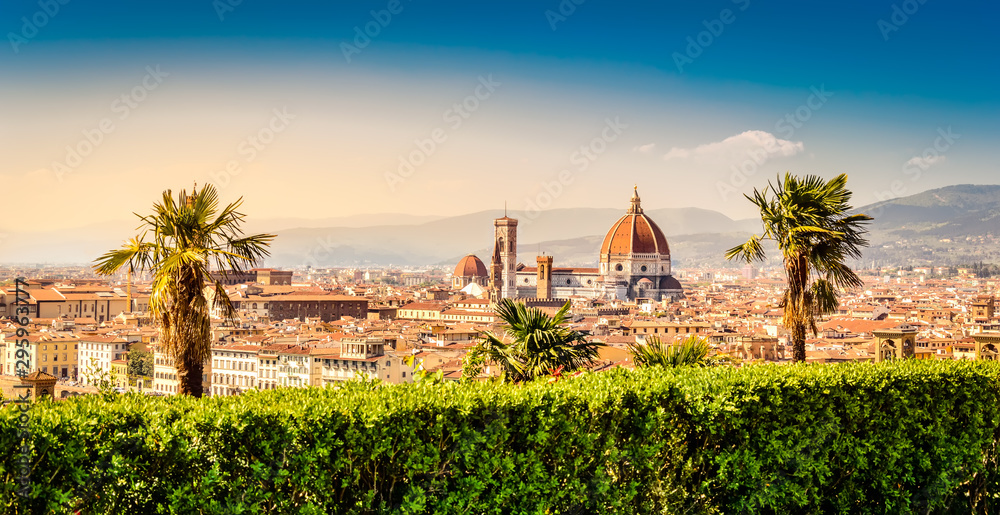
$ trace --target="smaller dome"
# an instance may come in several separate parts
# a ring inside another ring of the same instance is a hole
[[[652,287],[653,283],[650,279],[646,278],[642,278],[636,283],[643,286],[644,287]]]
[[[453,275],[457,277],[488,277],[489,274],[487,269],[483,262],[476,256],[472,254],[469,254],[461,259],[457,265]]]

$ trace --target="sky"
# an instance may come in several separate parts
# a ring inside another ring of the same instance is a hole
[[[28,232],[64,231],[132,218],[132,212],[147,212],[163,191],[214,183],[226,201],[244,197],[244,212],[255,218],[326,218],[371,213],[454,215],[504,207],[531,211],[578,207],[625,207],[636,184],[647,208],[698,207],[717,210],[737,220],[755,215],[744,196],[786,171],[830,177],[847,172],[856,206],[952,184],[997,184],[996,148],[1000,137],[1000,34],[993,25],[1000,10],[994,2],[919,0],[814,1],[710,0],[679,2],[572,0],[445,2],[410,0],[335,2],[232,0],[116,1],[38,0],[2,2],[0,14],[0,176],[7,215],[0,222],[0,236]]]

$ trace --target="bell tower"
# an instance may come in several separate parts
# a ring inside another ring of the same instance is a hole
[[[552,272],[553,256],[546,255],[536,256],[537,270],[537,290],[536,297],[540,299],[548,299],[552,297]]]
[[[877,340],[875,360],[876,363],[884,361],[913,358],[916,344],[916,337],[918,332],[916,328],[907,324],[905,324],[892,329],[872,331]]]
[[[495,261],[499,260],[500,270],[500,278],[499,298],[516,298],[516,260],[517,230],[518,220],[508,217],[505,212],[505,216],[494,221],[495,231],[494,267],[498,264]]]

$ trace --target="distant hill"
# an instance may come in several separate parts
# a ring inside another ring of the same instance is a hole
[[[1000,185],[956,185],[927,191],[909,196],[881,202],[862,207],[859,211],[871,214],[876,219],[873,225],[876,229],[887,231],[908,230],[920,232],[930,230],[940,235],[956,235],[963,232],[978,233],[991,227],[996,228],[996,222],[990,222],[1000,214]]]
[[[1000,262],[1000,240],[1000,185],[953,185],[862,207],[858,210],[876,218],[870,226],[870,246],[865,253],[866,261],[878,264],[903,265],[926,265],[930,264],[949,265],[966,264],[975,261]]]
[[[248,232],[273,231],[278,234],[266,265],[286,267],[307,266],[453,265],[465,254],[474,253],[488,263],[492,248],[492,221],[504,214],[498,209],[450,217],[410,217],[399,214],[360,215],[319,220],[287,219],[264,219],[247,224]],[[868,234],[872,245],[865,250],[864,264],[960,264],[975,261],[1000,262],[1000,185],[955,185],[857,208],[876,217]],[[522,261],[530,265],[539,250],[555,256],[556,263],[563,266],[595,266],[602,237],[625,210],[609,208],[575,208],[543,211],[532,218],[525,213],[512,211],[508,215],[519,219],[519,249]],[[733,220],[718,212],[699,208],[669,208],[645,210],[667,235],[676,267],[727,265],[723,252],[761,229],[759,219]],[[0,262],[59,263],[86,263],[119,244],[134,232],[135,222],[131,219],[73,230],[3,235],[0,245]]]

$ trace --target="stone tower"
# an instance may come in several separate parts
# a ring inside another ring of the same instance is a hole
[[[873,335],[877,338],[875,363],[897,359],[906,359],[914,357],[916,341],[916,337],[918,332],[916,328],[907,324],[905,324],[892,329],[873,331]]]
[[[494,248],[489,273],[489,279],[488,286],[490,302],[495,303],[499,301],[503,288],[503,265],[498,242],[495,241]]]
[[[493,268],[497,266],[498,259],[501,271],[500,279],[499,298],[516,298],[516,260],[517,230],[518,220],[505,216],[495,220],[495,247]]]
[[[536,297],[540,299],[548,299],[552,297],[552,272],[553,256],[548,256],[545,255],[536,257],[537,267],[537,290]]]

